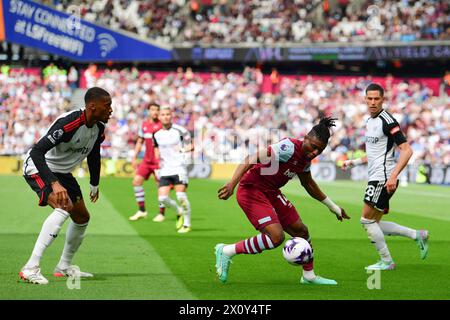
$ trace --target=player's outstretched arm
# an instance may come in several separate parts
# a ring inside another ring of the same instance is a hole
[[[218,191],[218,195],[219,199],[226,200],[234,193],[234,189],[241,179],[246,172],[252,168],[255,164],[259,162],[266,163],[271,160],[267,153],[267,150],[261,150],[260,152],[255,154],[251,156],[247,156],[244,161],[244,163],[240,164],[236,169],[230,182],[221,187]]]
[[[323,193],[313,178],[310,171],[302,173],[298,175],[302,185],[311,197],[319,201],[328,207],[331,212],[336,215],[336,216],[339,221],[343,221],[343,219],[351,219],[346,213],[344,209],[338,206],[327,196]]]
[[[366,164],[367,162],[367,156],[363,156],[363,157],[351,160],[345,160],[342,165],[342,168],[344,171],[358,165]]]

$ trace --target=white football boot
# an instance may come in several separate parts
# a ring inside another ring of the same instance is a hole
[[[57,266],[56,267],[54,271],[53,276],[58,277],[70,277],[89,278],[94,276],[94,275],[90,273],[81,271],[78,266],[71,265],[70,267],[64,268]]]
[[[19,275],[21,279],[30,283],[37,284],[48,284],[49,281],[41,274],[41,270],[37,265],[36,267],[30,268],[22,268],[20,272],[19,271]]]
[[[163,222],[165,219],[165,215],[161,214],[161,213],[157,214],[152,220],[154,222]]]
[[[143,212],[139,210],[132,216],[128,218],[130,219],[128,220],[135,221],[141,218],[147,218],[147,211]]]

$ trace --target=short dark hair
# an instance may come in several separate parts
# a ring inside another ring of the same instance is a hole
[[[366,96],[368,91],[379,91],[381,96],[384,97],[384,90],[382,86],[376,83],[372,83],[367,86],[365,92],[366,94]]]
[[[326,143],[328,143],[328,141],[330,137],[330,128],[334,126],[335,126],[334,120],[338,120],[336,118],[326,117],[320,119],[319,124],[315,125],[308,134],[309,135],[313,135],[320,139],[322,141]]]
[[[95,101],[102,97],[109,97],[110,95],[107,91],[99,87],[93,87],[89,89],[88,89],[84,97],[85,104],[87,104],[90,102]]]
[[[161,108],[159,104],[153,101],[148,104],[148,109],[150,109],[150,107],[155,106],[159,109],[158,110]]]

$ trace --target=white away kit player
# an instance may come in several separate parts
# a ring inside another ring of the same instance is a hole
[[[47,284],[48,280],[42,275],[40,268],[40,261],[45,250],[54,241],[66,220],[70,217],[71,221],[67,230],[65,243],[62,255],[54,271],[54,276],[59,277],[76,274],[81,277],[92,277],[92,274],[80,271],[71,264],[74,256],[81,244],[89,221],[90,215],[86,208],[79,185],[71,173],[86,157],[90,173],[90,200],[95,203],[99,197],[100,159],[100,145],[104,138],[104,128],[112,113],[111,98],[108,92],[98,87],[88,89],[85,95],[85,108],[63,114],[54,121],[44,136],[28,151],[23,170],[25,180],[38,195],[40,206],[50,205],[54,209],[44,222],[30,258],[20,271],[19,276],[25,281],[37,284]]]
[[[160,158],[160,179],[158,193],[158,200],[168,208],[172,207],[177,209],[178,215],[176,226],[178,233],[186,233],[191,231],[191,210],[189,201],[186,194],[186,190],[188,185],[188,179],[186,153],[193,150],[190,133],[184,128],[176,124],[172,124],[172,111],[168,106],[162,106],[159,115],[163,128],[153,134],[154,140],[155,156]],[[169,194],[172,185],[175,190],[177,199],[180,205],[179,207],[175,200],[170,199]]]

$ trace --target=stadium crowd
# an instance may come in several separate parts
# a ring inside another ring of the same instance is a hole
[[[70,98],[72,91],[69,86],[66,72],[60,72],[61,70],[56,68],[50,67],[44,74],[27,72],[23,69],[11,69],[2,67],[2,72],[0,75],[0,154],[7,155],[23,155],[36,139],[45,133],[44,131],[62,111],[71,109],[70,102]]]
[[[140,72],[137,68],[85,71],[87,86],[100,86],[109,91],[113,98],[113,117],[108,124],[107,137],[102,146],[103,156],[130,159],[141,121],[147,114],[146,106],[151,100],[171,106],[176,114],[175,121],[190,130],[195,138],[196,147],[195,158],[201,157],[220,162],[239,162],[247,154],[255,151],[258,144],[263,146],[287,136],[300,137],[307,133],[320,115],[332,115],[339,119],[338,124],[330,141],[329,149],[320,158],[336,161],[351,157],[351,150],[361,149],[364,144],[363,131],[367,110],[363,99],[365,86],[372,81],[370,77],[360,78],[355,77],[344,81],[305,78],[281,77],[279,92],[262,91],[263,75],[259,69],[246,67],[243,73],[200,74],[188,69],[163,74]],[[0,100],[0,155],[23,155],[61,111],[72,109],[70,102],[71,91],[67,74],[55,70],[45,77],[25,72],[19,68],[0,74],[1,95]],[[450,101],[447,96],[441,97],[434,96],[431,89],[414,81],[394,82],[392,77],[386,77],[386,107],[400,123],[415,152],[413,161],[425,161],[432,164],[450,164]]]
[[[57,9],[77,14],[88,21],[100,23],[115,29],[121,29],[136,33],[142,37],[162,42],[179,43],[187,42],[216,43],[274,43],[291,42],[310,43],[333,42],[355,42],[376,40],[397,41],[430,40],[450,40],[450,3],[444,0],[394,1],[355,1],[341,0],[337,1],[301,0],[173,0],[138,1],[134,0],[43,0],[44,3],[54,5]]]

